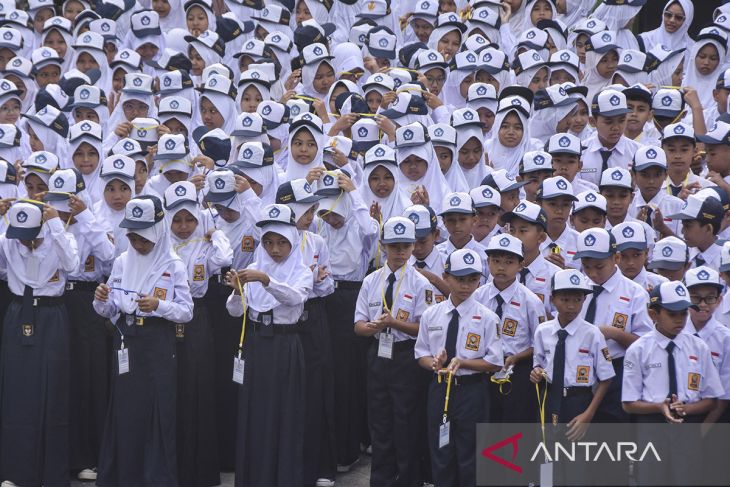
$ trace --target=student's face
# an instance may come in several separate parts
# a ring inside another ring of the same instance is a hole
[[[689,314],[694,323],[706,323],[712,316],[715,310],[719,305],[722,298],[718,289],[714,286],[698,285],[689,289],[690,299],[693,304],[699,306],[699,310],[694,310],[690,309]],[[711,301],[708,304],[707,300]]]
[[[624,276],[630,279],[634,279],[641,271],[646,263],[647,259],[647,250],[627,249],[620,252],[620,260],[618,260],[618,266]]]
[[[255,38],[262,41],[265,39],[269,32],[264,28],[260,25],[257,25],[256,29],[254,31]]]
[[[104,200],[109,207],[116,211],[120,211],[124,210],[126,203],[131,199],[132,193],[130,186],[126,183],[117,179],[115,179],[105,184],[104,195]]]
[[[240,213],[237,211],[222,205],[218,204],[214,205],[216,210],[222,219],[228,223],[233,223],[237,221],[240,217]]]
[[[730,90],[722,88],[718,88],[713,90],[713,97],[717,105],[717,109],[720,114],[723,114],[727,112],[728,95],[730,94]]]
[[[171,7],[167,0],[152,0],[152,9],[159,14],[159,17],[162,18],[166,17],[170,13]]]
[[[315,140],[311,132],[307,129],[300,129],[295,134],[291,141],[291,153],[295,162],[304,165],[308,164],[314,160],[318,152],[318,148]]]
[[[78,57],[77,61],[76,66],[78,70],[84,73],[88,72],[91,69],[99,69],[100,67],[98,63],[94,57],[90,53],[82,52]]]
[[[169,129],[172,134],[184,134],[187,138],[188,130],[186,126],[178,120],[173,118],[165,122],[164,125]]]
[[[443,69],[437,68],[433,68],[428,70],[424,74],[426,81],[426,86],[431,93],[437,96],[441,93],[446,80],[446,75]]]
[[[126,75],[125,69],[119,68],[114,71],[112,79],[112,86],[114,91],[119,92],[121,91],[124,85],[125,73]]]
[[[524,251],[533,251],[539,248],[540,244],[545,240],[546,236],[545,232],[537,225],[515,217],[510,224],[510,234],[521,240],[523,244]]]
[[[627,100],[627,104],[630,111],[627,116],[627,131],[631,131],[633,133],[639,132],[643,130],[645,124],[652,118],[653,114],[650,106],[646,102],[638,100]]]
[[[375,168],[370,174],[368,178],[368,184],[371,191],[379,198],[387,198],[392,192],[395,185],[395,181],[392,173],[382,165]]]
[[[500,83],[496,78],[486,71],[482,70],[478,70],[476,74],[476,81],[486,83],[491,85],[495,87],[495,91],[496,90],[498,94],[500,90]]]
[[[63,16],[67,19],[73,22],[77,15],[84,10],[84,6],[79,2],[73,1],[69,1],[66,5],[63,12]]]
[[[314,204],[305,212],[298,219],[296,223],[297,229],[301,230],[305,230],[309,228],[313,221],[314,217],[318,204]]]
[[[139,54],[143,61],[147,62],[152,60],[157,54],[159,50],[159,47],[151,43],[146,43],[136,49],[136,52]]]
[[[724,145],[716,145],[706,145],[706,161],[709,170],[717,172],[723,176],[726,176],[730,171],[730,146]]]
[[[15,124],[20,117],[21,105],[20,101],[17,99],[11,99],[0,105],[0,123]]]
[[[47,65],[40,69],[37,73],[35,79],[37,84],[39,88],[43,88],[49,84],[58,84],[60,80],[61,70],[59,66],[55,65]]]
[[[320,209],[319,214],[321,219],[326,223],[336,230],[341,229],[344,225],[346,220],[343,216],[333,212]]]
[[[687,321],[688,314],[688,310],[675,311],[671,311],[664,308],[650,308],[649,313],[651,318],[655,323],[656,330],[664,335],[670,337],[675,337],[682,332]]]
[[[552,19],[553,14],[552,9],[549,4],[547,0],[537,0],[533,5],[530,14],[531,20],[533,25],[537,25],[539,20],[548,20]]]
[[[108,64],[112,62],[114,58],[118,51],[118,48],[115,42],[105,42],[104,45],[104,50]]]
[[[601,285],[607,281],[613,274],[616,268],[616,257],[614,256],[602,259],[592,258],[582,258],[581,261],[584,273],[596,284]]]
[[[438,229],[433,231],[428,233],[428,235],[424,237],[417,238],[414,245],[413,254],[416,259],[424,260],[433,250],[435,243],[435,241],[439,233]]]
[[[384,244],[383,247],[388,263],[393,267],[398,268],[404,265],[412,255],[414,244],[412,243],[396,243],[392,244]]]
[[[720,58],[716,47],[712,44],[708,43],[703,46],[698,52],[695,58],[695,67],[699,73],[705,76],[710,75],[718,66],[720,62]]]
[[[616,51],[612,50],[602,56],[596,67],[598,74],[602,77],[610,80],[613,76],[616,70],[618,63],[618,56]]]
[[[674,2],[666,8],[663,14],[663,21],[664,29],[670,34],[679,31],[685,20],[685,13],[679,2]]]
[[[550,79],[550,85],[562,84],[566,82],[570,82],[575,83],[576,79],[567,71],[563,69],[558,69],[551,72]]]
[[[582,167],[580,156],[565,154],[554,154],[552,160],[553,176],[564,176],[567,180],[572,182]]]
[[[552,176],[552,171],[535,171],[518,176],[520,181],[527,181],[527,184],[523,187],[528,201],[534,202],[536,198],[536,194],[542,182],[546,179]]]
[[[148,176],[148,168],[146,162],[142,161],[135,161],[135,194],[141,194],[146,183]]]
[[[424,177],[428,169],[428,162],[415,155],[410,155],[400,163],[399,167],[402,173],[411,181],[418,181],[423,177]]]
[[[483,240],[493,229],[498,224],[499,218],[502,213],[501,207],[493,206],[489,206],[485,207],[476,208],[476,216],[472,228],[472,233],[477,240]]]
[[[326,95],[335,80],[335,72],[331,65],[325,62],[321,62],[317,70],[312,85],[315,90],[322,95]]]
[[[696,247],[710,238],[713,233],[712,226],[709,224],[701,225],[698,220],[682,220],[682,234],[688,247]]]
[[[460,166],[468,170],[474,168],[481,160],[483,153],[483,146],[481,141],[475,137],[471,137],[460,149],[458,155],[458,161]]]
[[[612,145],[617,144],[624,133],[626,129],[627,119],[626,115],[619,115],[611,117],[601,116],[600,115],[595,118],[595,123],[599,138],[602,143]]]
[[[283,236],[273,232],[266,232],[261,239],[261,244],[263,245],[264,249],[274,262],[279,263],[283,262],[289,255],[292,249],[292,246],[288,239]]]
[[[495,114],[490,110],[486,108],[478,108],[477,111],[480,121],[483,125],[482,129],[482,133],[485,134],[489,132],[493,128],[495,118]]]
[[[4,70],[5,69],[7,64],[15,55],[13,51],[7,48],[0,48],[0,69]]]
[[[30,199],[37,199],[37,195],[43,192],[48,191],[48,186],[40,177],[35,174],[30,174],[25,177],[25,183],[28,194]]]
[[[585,208],[574,214],[570,217],[572,225],[578,233],[591,228],[605,228],[606,215],[595,208],[589,207],[590,208]]]
[[[74,119],[77,123],[83,121],[93,121],[99,124],[100,120],[96,111],[90,108],[80,107],[74,109]]]
[[[668,169],[680,169],[688,170],[692,161],[695,145],[691,140],[684,138],[672,138],[662,143],[662,147],[665,151],[667,158]]]
[[[36,134],[34,130],[28,124],[27,129],[29,139],[29,143],[31,147],[32,151],[39,151],[44,150],[44,144]]]
[[[205,67],[205,62],[196,49],[192,45],[189,48],[189,53],[192,67],[191,70],[192,74],[197,76],[201,75],[206,66]]]
[[[443,216],[443,223],[453,240],[468,240],[471,234],[471,230],[475,220],[475,216],[473,215],[458,213],[448,213]]]
[[[452,12],[456,12],[457,10],[457,6],[455,2],[455,0],[439,0],[439,14],[444,13]]]
[[[509,212],[513,210],[519,203],[520,197],[520,193],[519,189],[514,189],[516,190],[505,191],[501,193],[501,207],[504,212]]]
[[[575,42],[576,53],[578,56],[581,63],[585,63],[586,53],[586,45],[589,41],[589,37],[585,34],[579,34]]]
[[[567,323],[571,322],[577,318],[580,315],[586,296],[583,292],[575,291],[558,291],[551,294],[551,301],[559,315],[565,319]]]
[[[459,50],[461,43],[461,36],[457,30],[452,30],[440,38],[437,45],[437,51],[443,55],[444,59],[448,62]]]
[[[549,72],[547,68],[543,67],[538,70],[532,78],[528,86],[528,87],[534,94],[538,91],[546,88],[548,84]]]
[[[340,74],[339,77],[340,80],[347,80],[357,84],[360,78],[364,75],[364,71],[360,68],[352,68],[349,72]]]
[[[465,99],[467,98],[469,87],[475,82],[475,77],[472,73],[463,79],[459,85],[460,95]]]
[[[127,237],[131,246],[141,255],[147,255],[154,249],[155,243],[146,239],[143,237],[135,233],[128,233]]]
[[[348,91],[345,85],[340,82],[332,91],[329,102],[329,111],[333,113],[337,113],[336,108],[335,100],[339,95]]]
[[[512,282],[515,278],[522,268],[522,263],[518,256],[514,254],[506,252],[491,252],[487,258],[489,270],[496,284],[501,285]]]
[[[645,197],[645,199],[649,200],[655,196],[661,189],[666,176],[666,170],[659,167],[651,167],[641,171],[636,171],[634,174],[634,178],[637,186]]]
[[[434,150],[437,156],[437,159],[439,163],[440,169],[443,174],[447,173],[451,166],[453,161],[453,154],[451,150],[445,147],[441,146],[434,146]]]
[[[517,146],[523,138],[524,132],[524,127],[518,115],[513,112],[505,116],[499,128],[498,137],[501,144],[508,148],[513,148]]]
[[[225,122],[222,114],[218,110],[212,102],[205,97],[201,98],[200,108],[203,124],[210,129],[222,128]]]
[[[173,218],[171,225],[171,231],[176,237],[182,240],[187,240],[192,234],[198,226],[198,220],[187,210],[180,210]]]
[[[672,74],[672,86],[681,86],[684,75],[684,62],[682,59]]]
[[[420,42],[427,43],[430,36],[434,28],[432,24],[424,20],[420,19],[415,19],[411,21],[411,26],[413,29],[416,36]]]
[[[99,162],[99,154],[96,148],[85,142],[77,148],[72,157],[74,165],[83,175],[88,175],[93,173],[97,169]]]
[[[607,199],[607,216],[612,219],[623,219],[628,209],[633,195],[631,190],[627,188],[611,187],[605,187],[600,190],[600,193]]]
[[[254,113],[259,104],[264,100],[261,94],[258,89],[254,86],[250,84],[244,91],[241,98],[241,104],[240,102],[242,112]]]
[[[365,99],[371,112],[376,113],[379,107],[383,97],[377,90],[371,90],[366,94]]]
[[[727,286],[730,286],[730,271],[726,271],[724,272],[720,272],[720,276]]]
[[[306,4],[303,0],[299,0],[296,5],[295,14],[295,20],[297,25],[301,25],[305,21],[313,18]]]
[[[42,33],[43,27],[46,21],[54,15],[54,11],[50,8],[43,8],[35,12],[33,19],[33,28],[37,34]]]
[[[243,72],[247,70],[249,65],[254,63],[254,59],[251,57],[247,55],[242,55],[244,56],[239,57],[239,69],[242,73]]]
[[[452,299],[456,298],[458,302],[462,302],[468,299],[480,285],[480,274],[470,274],[466,276],[458,277],[444,272],[443,277],[444,281],[448,284],[451,291],[451,295]]]
[[[579,101],[576,106],[570,114],[569,129],[572,133],[578,134],[582,132],[588,124],[589,120],[589,114],[587,106],[583,101]]]
[[[178,170],[167,170],[163,174],[166,180],[171,184],[187,180],[188,173]]]
[[[671,281],[680,281],[684,278],[684,274],[685,274],[687,270],[686,266],[676,270],[665,269],[659,268],[654,269],[654,272],[666,278]]]
[[[49,32],[44,41],[43,46],[52,48],[57,51],[60,57],[65,57],[68,47],[64,38],[58,31],[54,29]]]
[[[134,118],[143,118],[148,116],[149,110],[149,106],[145,103],[139,100],[130,99],[124,102],[122,106],[123,112],[125,117],[127,121],[131,122]]]
[[[559,197],[542,200],[540,203],[546,214],[548,221],[551,225],[554,224],[561,227],[567,223],[572,207],[573,202],[572,199],[565,197]]]
[[[208,16],[202,8],[198,6],[193,6],[186,12],[186,23],[188,30],[193,36],[198,37],[202,33],[208,29]]]

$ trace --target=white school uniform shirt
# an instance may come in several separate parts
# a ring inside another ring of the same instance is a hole
[[[644,335],[655,328],[648,314],[649,295],[643,287],[622,275],[617,266],[615,272],[602,286],[604,290],[597,298],[596,312],[594,326],[613,326],[619,328],[623,331],[639,336]],[[608,339],[607,344],[612,358],[619,358],[625,356],[625,348],[613,339]],[[585,318],[588,306],[594,297],[591,293],[585,300],[581,314],[581,318]],[[595,283],[589,280],[590,285],[596,285]]]
[[[391,314],[395,319],[410,322],[419,322],[428,305],[426,301],[428,292],[433,293],[433,289],[427,279],[407,263],[395,271],[396,280],[393,285],[393,303]],[[388,276],[393,273],[387,263],[383,267],[365,277],[357,301],[354,318],[354,322],[376,320],[384,311],[383,297],[388,285]],[[415,339],[415,337],[398,330],[392,329],[391,332],[395,342]],[[378,339],[383,331],[375,334]]]
[[[658,130],[653,122],[649,120],[644,126],[642,132],[634,141],[642,145],[650,145],[658,147],[662,147],[661,146],[662,133]],[[689,125],[692,125],[691,121]]]
[[[665,347],[671,340],[656,330],[652,330],[631,345],[627,350],[624,365],[622,396],[623,402],[642,401],[654,403],[664,402],[669,392],[668,354]],[[705,398],[716,398],[724,395],[724,389],[718,372],[712,361],[709,347],[699,338],[687,333],[681,333],[674,338],[676,346],[673,352],[676,372],[678,400],[687,403],[694,403]]]
[[[484,284],[487,280],[490,274],[487,262],[486,247],[478,242],[476,240],[472,235],[471,238],[462,248],[472,250],[478,253],[482,258],[482,276],[479,283]],[[457,249],[450,238],[440,243],[435,248],[443,255],[444,260]]]
[[[137,310],[136,317],[156,317],[177,323],[186,323],[192,320],[193,314],[193,304],[188,281],[187,269],[182,261],[177,259],[172,261],[154,285],[154,294],[159,300],[158,308],[154,311],[148,313]],[[93,306],[97,313],[104,317],[112,319],[121,312],[117,297],[125,292],[116,288],[120,287],[125,264],[129,254],[124,251],[114,262],[110,276],[107,283],[112,289],[106,302],[102,302],[94,299]]]
[[[555,240],[546,234],[546,239],[540,246],[540,251],[543,257],[549,256],[552,252],[552,248],[556,245],[560,248],[560,254],[563,258],[566,266],[572,268],[580,270],[581,266],[580,260],[574,260],[577,250],[577,244],[578,232],[567,225],[561,235]]]
[[[244,212],[241,213],[240,218],[244,218],[246,223],[239,227],[240,235],[233,235],[227,234],[233,253],[233,262],[231,268],[239,270],[245,269],[252,263],[254,258],[254,252],[260,241],[260,228],[254,225],[260,218],[260,211],[262,206],[262,202],[252,189],[249,188],[240,194],[241,202]]]
[[[272,309],[272,324],[294,324],[298,322],[304,310],[304,304],[311,289],[311,275],[297,276],[297,281],[292,283],[283,282],[269,276],[269,285],[264,287],[267,292],[280,303]],[[241,317],[244,311],[241,296],[232,292],[227,299],[226,304],[226,308],[230,315],[234,317]],[[259,313],[249,307],[247,313],[251,320],[260,322]]]
[[[730,288],[725,287],[727,288],[720,303],[713,314],[713,318],[717,320],[721,324],[726,327],[730,328]]]
[[[595,184],[587,180],[581,178],[577,175],[571,183],[573,191],[573,195],[576,196],[580,193],[586,191],[590,191],[599,192],[599,187]]]
[[[233,253],[228,239],[224,233],[220,230],[215,230],[211,236],[210,245],[205,245],[197,255],[191,256],[192,260],[188,261],[182,257],[187,268],[190,290],[192,298],[200,298],[204,297],[208,290],[209,278],[221,272],[221,268],[232,265]]]
[[[721,382],[724,386],[726,392],[717,398],[724,400],[730,400],[730,330],[727,326],[723,326],[717,319],[711,318],[699,332],[690,318],[688,318],[688,322],[683,332],[697,336],[705,342],[710,350],[712,361],[719,374]]]
[[[434,247],[429,255],[424,259],[425,265],[423,269],[432,273],[441,278],[444,272],[444,265],[447,258]],[[434,286],[432,286],[433,290],[433,295],[427,293],[426,298],[427,304],[430,305],[434,303],[439,303],[445,300],[447,298]],[[408,264],[415,267],[417,259],[412,255],[408,262]]]
[[[717,241],[701,252],[698,247],[691,247],[689,250],[689,255],[691,264],[691,268],[695,268],[701,265],[705,265],[714,269],[719,269],[721,262],[721,255],[722,245],[718,245]],[[697,260],[699,258],[703,259],[706,263],[698,265]]]
[[[666,194],[672,195],[672,190],[670,186],[680,189],[684,187],[695,183],[699,183],[701,189],[712,186],[715,184],[701,176],[696,175],[690,170],[684,181],[678,186],[671,182],[671,180],[668,176],[665,180],[662,186],[662,191]]]
[[[499,328],[502,339],[505,356],[515,355],[533,346],[533,338],[535,330],[545,319],[545,312],[543,304],[537,296],[525,286],[516,281],[501,292],[490,282],[478,288],[473,295],[476,300],[496,312],[498,306],[497,295],[501,295],[504,302],[502,306],[502,316]]]
[[[75,216],[76,223],[68,226],[67,231],[73,234],[78,246],[79,266],[67,276],[72,281],[101,282],[106,274],[105,273],[115,256],[115,246],[108,237],[103,225],[99,224],[91,210],[87,209]]]
[[[645,268],[642,268],[640,272],[631,280],[638,284],[648,292],[651,292],[651,290],[659,285],[664,282],[668,282],[669,280],[663,276],[646,270]]]
[[[613,378],[615,374],[605,339],[599,329],[578,317],[562,328],[557,318],[546,322],[537,328],[534,339],[533,367],[541,367],[546,371],[550,382],[554,381],[553,370],[556,347],[559,339],[557,334],[560,329],[565,329],[568,333],[565,343],[564,387],[590,387],[598,381],[603,381]]]
[[[605,149],[599,140],[597,132],[584,141],[585,148],[582,154],[583,167],[577,177],[590,182],[599,186],[602,172],[603,161],[599,151]],[[630,139],[625,136],[621,136],[620,140],[612,150],[613,152],[608,161],[608,168],[620,167],[628,170],[634,158],[635,151],[642,145],[637,142]]]
[[[438,356],[445,348],[447,335],[454,308],[459,313],[459,325],[456,342],[456,357],[463,360],[482,359],[486,362],[494,365],[503,366],[504,362],[504,352],[502,348],[502,341],[497,330],[498,324],[498,317],[488,308],[476,300],[473,295],[455,307],[450,299],[428,308],[423,314],[414,350],[415,358]],[[473,375],[480,372],[459,368],[456,373],[457,376]]]
[[[312,290],[309,292],[308,299],[326,296],[334,292],[334,280],[330,272],[321,282],[317,282],[318,268],[323,267],[329,271],[329,249],[324,240],[320,235],[309,231],[303,231],[301,235],[300,247],[302,252],[302,257],[303,263],[309,267],[314,266],[313,271],[314,284]]]
[[[28,263],[32,254],[37,259],[40,272],[54,270],[47,283],[33,290],[33,296],[41,296],[56,297],[64,294],[67,278],[67,274],[77,269],[79,265],[79,259],[76,241],[72,234],[64,230],[64,225],[59,218],[54,218],[45,222],[39,236],[43,241],[33,252],[16,239],[7,239],[5,235],[0,235],[0,278],[7,280],[10,291],[17,296],[24,296],[26,281],[22,276],[26,275]]]
[[[525,267],[529,271],[525,277],[525,285],[531,291],[542,301],[545,311],[545,315],[556,316],[556,313],[550,299],[551,295],[551,280],[555,273],[561,270],[558,266],[548,261],[540,254],[529,265]]]
[[[659,209],[663,216],[664,222],[675,235],[681,236],[681,220],[674,220],[668,217],[668,215],[673,215],[681,211],[684,201],[679,198],[667,193],[665,190],[660,190],[650,201],[646,201],[641,192],[637,190],[628,210],[628,215],[635,220],[640,212],[646,205],[653,209]],[[651,230],[655,236],[655,240],[661,238],[659,231]]]

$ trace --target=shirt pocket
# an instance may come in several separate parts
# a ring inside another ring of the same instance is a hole
[[[465,328],[462,337],[461,342],[456,353],[466,359],[475,359],[484,357],[486,354],[487,345],[484,330],[478,323],[470,323]]]
[[[582,345],[578,348],[575,360],[575,375],[574,379],[576,386],[590,386],[594,382],[595,366],[595,358],[592,349],[587,345]]]
[[[412,322],[416,321],[415,312],[415,296],[413,291],[407,291],[400,294],[400,295],[394,304],[393,316],[396,320],[408,322]]]
[[[623,295],[620,295],[611,300],[609,307],[609,311],[606,316],[606,325],[615,327],[623,331],[629,332],[632,328],[631,323],[632,313],[631,304],[631,298]]]
[[[171,276],[168,272],[165,272],[156,282],[152,292],[153,296],[160,300],[169,301],[173,301],[174,285]]]

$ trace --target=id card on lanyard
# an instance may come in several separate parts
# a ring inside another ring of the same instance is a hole
[[[393,355],[393,347],[395,342],[395,338],[391,332],[390,326],[382,330],[379,335],[378,357],[388,359],[392,359]],[[381,284],[381,297],[383,305],[383,312],[392,315],[392,311],[386,302],[385,295],[385,278],[383,278]],[[392,298],[391,306],[395,303],[402,283],[403,283],[406,266],[405,264],[402,268],[399,281]],[[386,272],[383,272],[383,276],[385,276]]]

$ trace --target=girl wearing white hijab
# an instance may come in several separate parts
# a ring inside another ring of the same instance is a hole
[[[366,152],[363,181],[367,183],[361,189],[363,199],[370,209],[370,215],[377,219],[381,223],[393,216],[401,216],[404,209],[412,204],[398,188],[398,179],[397,175],[399,171],[394,156],[393,150],[379,143]],[[380,158],[375,156],[376,153],[393,154],[393,159]]]
[[[71,54],[73,54],[73,36],[71,32],[65,28],[68,24],[63,20],[58,17],[52,17],[45,22],[39,46],[45,46],[53,48],[64,60],[62,71],[64,72],[68,70],[69,66],[74,66],[71,63]]]
[[[18,89],[23,90],[20,96],[21,102],[21,113],[25,113],[32,109],[35,100],[35,96],[38,91],[38,86],[33,79],[31,73],[32,65],[29,60],[21,57],[15,57],[9,60],[3,73],[3,78],[14,83]]]
[[[136,85],[135,78],[143,79],[143,87],[144,85],[144,80],[149,81],[151,88],[151,80],[142,74],[134,73],[129,73],[125,75],[125,84],[121,94],[117,103],[109,118],[109,122],[107,126],[108,133],[104,136],[104,153],[108,153],[111,148],[119,139],[127,136],[132,129],[131,122],[136,118],[156,118],[157,114],[157,105],[154,99],[153,91],[135,90],[131,88]]]
[[[71,155],[73,166],[81,172],[86,186],[86,192],[90,197],[92,201],[98,201],[102,196],[104,189],[102,181],[100,178],[100,164],[102,152],[102,140],[94,137],[90,131],[82,132],[79,137],[69,141],[69,154]],[[79,122],[82,124],[97,125],[92,122]]]
[[[358,84],[365,72],[362,51],[356,44],[349,42],[345,42],[335,46],[332,52],[335,58],[335,74],[338,79],[351,81]]]
[[[214,485],[220,482],[217,448],[215,389],[215,352],[212,326],[208,317],[207,301],[204,297],[208,289],[209,278],[231,263],[233,254],[228,240],[224,233],[216,228],[209,212],[203,212],[197,198],[197,192],[194,184],[188,181],[172,184],[165,192],[166,225],[170,228],[173,250],[182,260],[186,268],[194,305],[192,321],[176,325],[178,368],[178,389],[177,393],[178,415],[178,477],[181,485],[193,486],[204,485]]]
[[[619,60],[619,48],[612,46],[607,46],[607,48],[597,51],[594,49],[586,49],[586,55],[585,72],[581,84],[589,88],[587,98],[591,102],[596,94],[611,83]],[[593,43],[597,37],[606,35],[604,32],[590,36]]]
[[[177,387],[175,341],[175,323],[187,323],[193,318],[193,305],[185,264],[173,251],[161,201],[153,196],[141,196],[127,202],[125,216],[120,225],[126,229],[130,247],[114,261],[108,282],[97,287],[93,306],[99,314],[110,319],[116,319],[113,344],[119,358],[112,370],[112,391],[100,455],[98,482],[102,485],[144,485],[149,478],[154,478],[156,486],[177,487],[176,426],[176,393]]]
[[[98,69],[101,73],[99,78],[94,84],[97,88],[103,89],[105,93],[110,91],[111,87],[111,82],[109,78],[110,71],[106,54],[103,49],[97,49],[90,46],[82,44],[78,41],[74,44],[73,55],[70,59],[69,65],[71,69],[78,69],[85,74],[90,69]],[[85,54],[92,57],[93,61],[89,62],[88,58],[82,57],[83,66],[79,62],[79,58]],[[96,33],[91,33],[88,35],[93,35]]]
[[[469,108],[465,108],[456,111],[452,116],[452,125],[456,130],[456,140],[455,161],[459,167],[467,183],[468,187],[467,191],[480,185],[485,176],[491,171],[485,162],[483,142],[483,135],[479,121],[479,114],[474,110]],[[465,120],[464,115],[468,113],[471,119]],[[469,120],[476,120],[475,124]],[[455,188],[451,191],[457,191]]]
[[[234,128],[237,112],[235,99],[220,92],[203,87],[201,91],[199,107],[203,124],[209,129],[222,129],[225,133],[230,134]],[[213,75],[210,77],[223,78],[221,75]]]
[[[255,252],[254,260],[245,270],[231,271],[227,276],[227,281],[234,291],[227,300],[226,306],[231,316],[238,317],[247,312],[245,341],[235,360],[245,360],[246,365],[239,390],[235,486],[240,487],[258,485],[276,486],[303,485],[305,374],[304,354],[300,337],[297,331],[301,329],[300,320],[306,300],[313,287],[313,273],[304,263],[300,245],[300,239],[291,209],[285,205],[271,205],[264,208],[261,218],[257,223],[262,235],[262,244]]]
[[[521,33],[531,28],[535,28],[540,20],[546,19],[548,20],[557,19],[558,15],[557,8],[553,0],[525,0],[525,13]]]
[[[323,152],[325,145],[325,140],[320,119],[314,115],[306,113],[299,116],[291,122],[289,128],[288,151],[287,164],[283,178],[284,181],[305,178],[312,169],[324,167]]]
[[[454,57],[461,47],[463,40],[463,33],[466,29],[465,25],[458,21],[458,16],[451,14],[443,14],[438,17],[437,26],[432,32],[427,43],[428,48],[438,51],[448,63]]]
[[[397,158],[400,170],[398,174],[398,183],[399,189],[405,197],[412,201],[414,193],[423,191],[427,192],[429,204],[437,214],[440,213],[444,195],[448,192],[448,185],[437,161],[433,159],[434,151],[430,141],[422,144],[397,148]],[[408,125],[398,130],[405,129],[414,125]]]
[[[334,83],[336,78],[335,74],[336,72],[332,58],[329,58],[302,65],[301,82],[298,87],[304,95],[318,99],[321,99],[325,97]],[[315,83],[315,79],[318,75],[322,77],[322,81]]]
[[[687,34],[688,30],[694,19],[694,5],[692,1],[688,0],[668,0],[664,7],[662,24],[657,28],[651,31],[639,34],[639,38],[645,52],[651,51],[655,47],[660,45],[672,50],[687,48],[691,45],[692,41]]]
[[[161,1],[152,2],[152,8],[158,13],[160,25],[162,32],[169,32],[171,29],[183,27],[186,25],[185,11],[183,9],[182,0],[159,0]]]
[[[447,181],[448,187],[451,192],[469,192],[469,184],[457,159],[457,152],[456,148],[457,136],[455,128],[448,124],[444,123],[440,123],[429,126],[429,133],[436,157],[441,171]]]
[[[135,161],[129,157],[121,155],[111,155],[106,158],[101,165],[100,178],[103,188],[103,197],[94,203],[93,211],[99,224],[104,228],[108,237],[115,245],[115,258],[127,249],[128,243],[124,229],[119,226],[124,216],[124,210],[128,201],[135,197]],[[112,266],[108,266],[105,276],[109,274]]]
[[[650,84],[651,83],[658,87],[665,86],[681,86],[684,75],[684,61],[686,50],[682,49],[673,51],[665,48],[660,45],[655,47],[648,53],[653,55],[659,59],[660,63],[649,75]]]
[[[685,63],[686,69],[682,85],[691,87],[695,89],[704,108],[710,107],[715,104],[713,93],[719,73],[724,69],[727,59],[727,37],[723,38],[710,32],[711,29],[703,29],[698,36],[697,40],[690,50]]]

